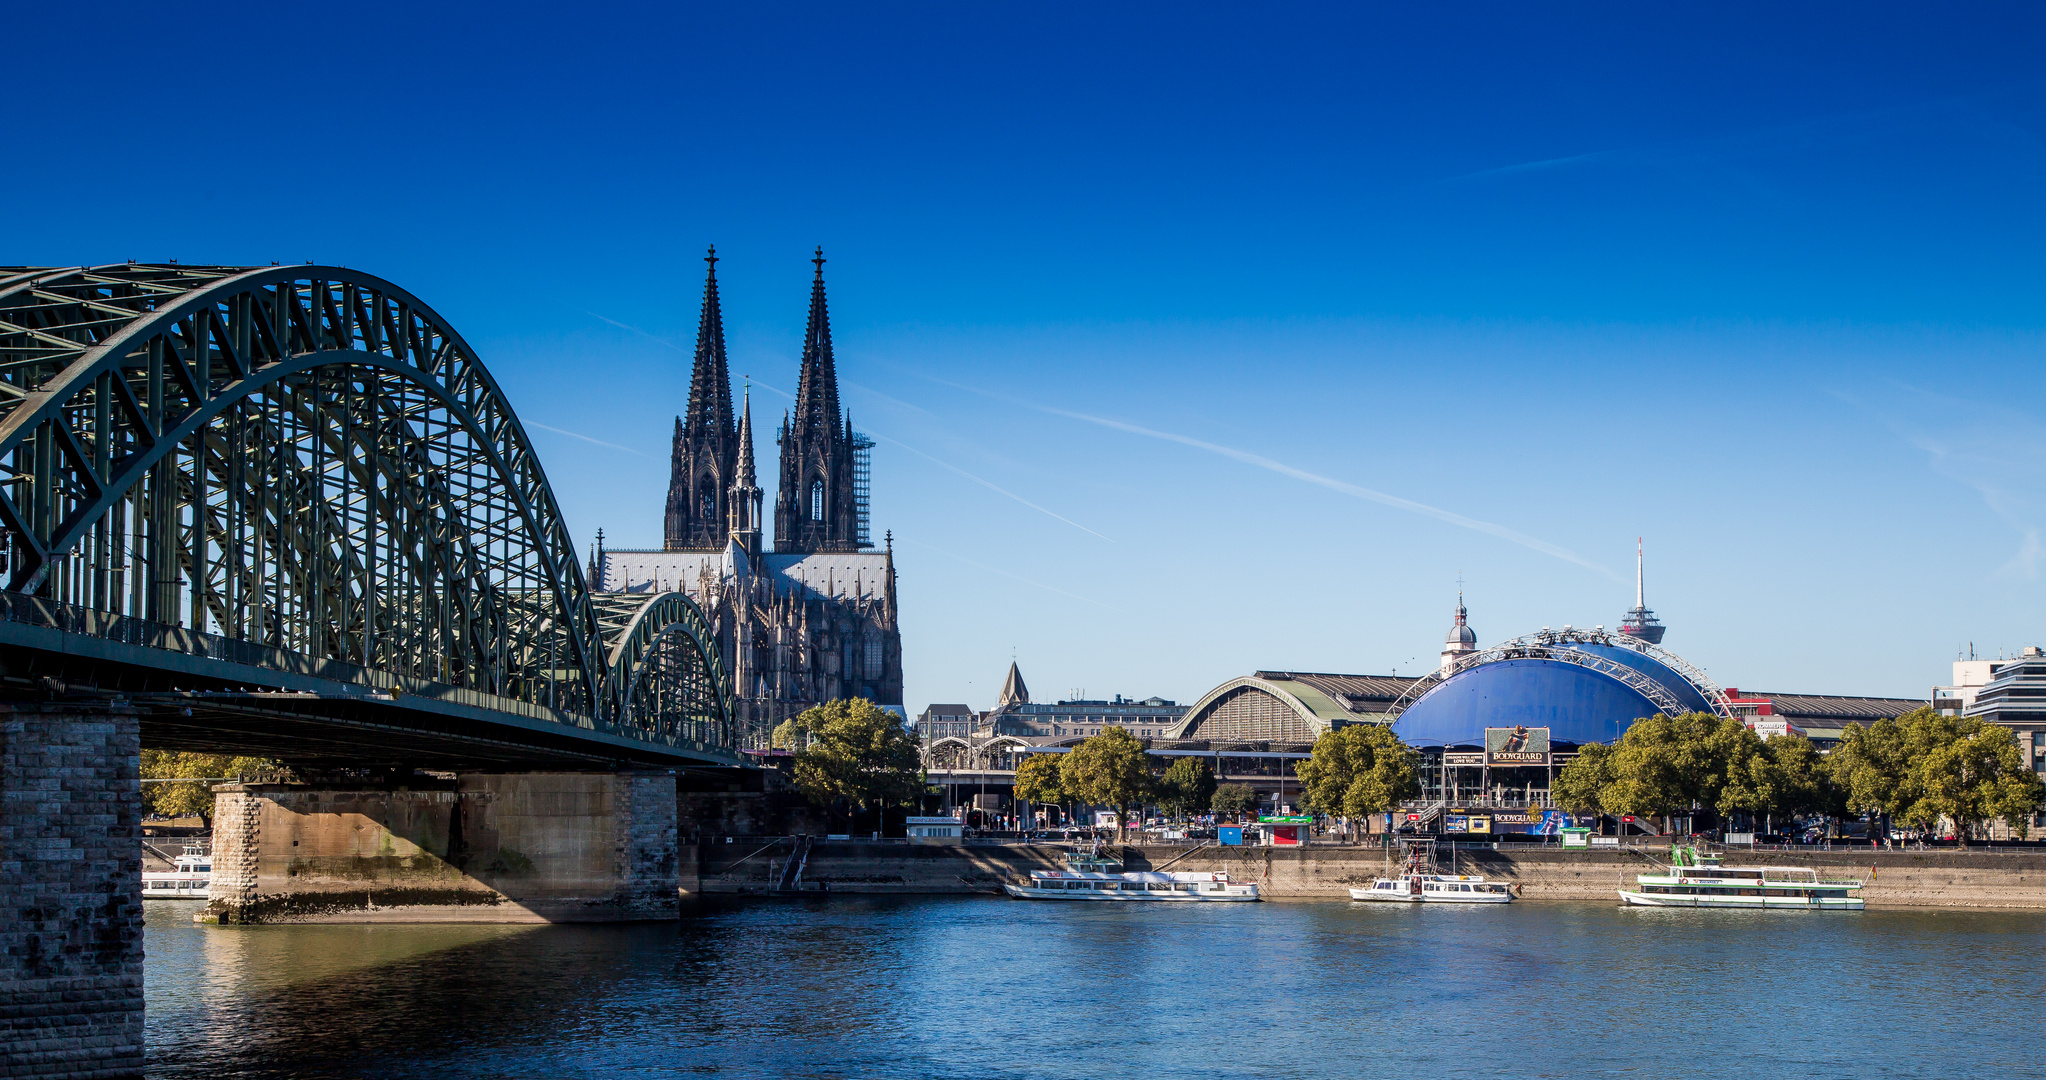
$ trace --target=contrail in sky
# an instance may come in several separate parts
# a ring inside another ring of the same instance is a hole
[[[1173,433],[1159,431],[1107,418],[1036,405],[1042,411],[1156,439],[1187,445],[1359,498],[1415,513],[1500,538],[1619,579],[1610,569],[1584,559],[1569,550],[1496,524],[1471,518],[1446,510],[1314,473],[1245,451]]]
[[[541,429],[609,448],[615,449],[643,457],[648,456],[641,451],[625,446],[601,440],[575,432],[530,420],[522,421],[527,426]]]
[[[1111,543],[1115,542],[1112,538],[1028,500],[991,482],[938,458],[892,438],[869,431],[868,434],[899,447],[1030,508]],[[790,393],[754,380],[750,384],[793,398]],[[928,411],[905,402],[897,402],[932,416]]]
[[[1099,606],[1112,611],[1116,609],[1099,601],[1032,580],[976,561],[947,550],[906,538],[898,537],[896,542],[909,544],[931,550],[980,569],[1073,599]]]
[[[1113,543],[1112,539],[1094,530],[1032,502],[995,484],[940,459],[894,439],[870,432],[875,437],[899,447],[1030,508],[1104,540]]]
[[[585,309],[586,314],[610,325],[639,334],[659,343],[682,352],[687,352],[691,351],[663,338],[657,336],[638,327],[618,321]]]
[[[1494,523],[1471,518],[1453,512],[1300,469],[1275,460],[1235,448],[1094,415],[1049,407],[926,375],[932,381],[1039,411],[1131,433],[1196,448],[1365,500],[1419,514],[1508,541],[1621,580],[1615,572],[1563,548]]]

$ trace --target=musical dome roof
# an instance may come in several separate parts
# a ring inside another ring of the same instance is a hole
[[[1665,712],[1713,711],[1720,692],[1698,673],[1696,681],[1679,668],[1690,669],[1681,659],[1644,648],[1629,638],[1605,632],[1567,630],[1527,636],[1477,653],[1414,688],[1415,698],[1400,710],[1393,729],[1407,744],[1419,746],[1482,745],[1485,728],[1523,725],[1550,728],[1552,740],[1559,743],[1613,742],[1637,719]]]

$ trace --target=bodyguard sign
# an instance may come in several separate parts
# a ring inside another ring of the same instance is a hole
[[[1485,732],[1486,765],[1550,765],[1550,729],[1545,727],[1533,728],[1523,725],[1510,728],[1487,728]]]

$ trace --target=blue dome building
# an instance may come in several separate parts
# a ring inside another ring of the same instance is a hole
[[[1395,710],[1394,731],[1410,745],[1430,748],[1483,745],[1486,728],[1548,728],[1554,743],[1578,744],[1616,741],[1635,720],[1660,713],[1725,712],[1725,695],[1694,667],[1659,648],[1627,635],[1567,628],[1559,632],[1545,631],[1462,656],[1414,686]]]

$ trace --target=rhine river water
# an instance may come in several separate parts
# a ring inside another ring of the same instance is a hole
[[[1918,910],[1815,914],[1650,910],[1591,903],[1526,903],[1465,910],[1325,902],[1112,905],[1028,903],[995,898],[843,898],[699,906],[677,923],[629,926],[193,926],[190,902],[150,901],[147,937],[149,1075],[154,1078],[495,1077],[1270,1078],[1803,1077],[2046,1076],[2045,914]]]

